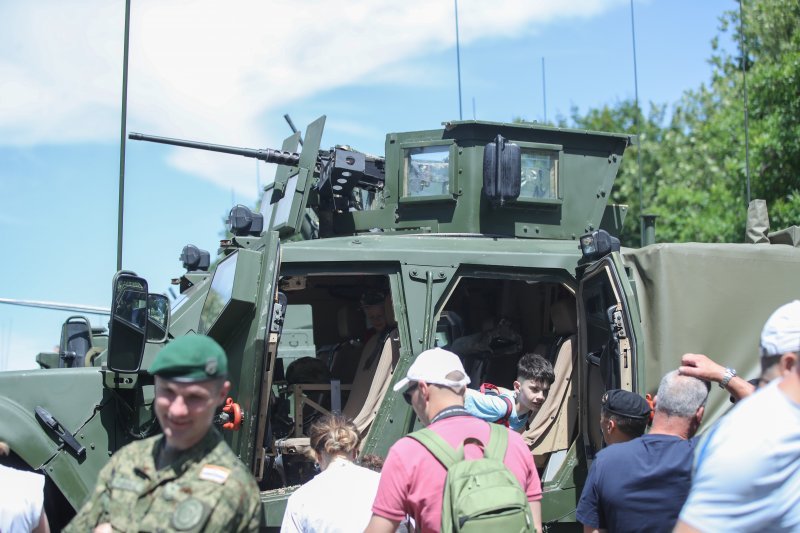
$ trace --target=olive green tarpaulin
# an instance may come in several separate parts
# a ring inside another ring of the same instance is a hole
[[[769,315],[778,307],[794,299],[800,299],[800,249],[785,245],[751,244],[658,244],[639,249],[622,249],[623,263],[630,269],[628,276],[633,282],[641,315],[645,357],[639,356],[639,376],[644,378],[644,387],[640,387],[640,392],[655,393],[662,375],[679,367],[682,354],[689,352],[706,354],[721,365],[733,367],[746,380],[760,375],[759,342],[760,332]],[[715,385],[712,389],[707,408],[706,421],[714,420],[730,406],[728,394]]]

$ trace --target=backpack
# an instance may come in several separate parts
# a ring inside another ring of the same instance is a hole
[[[494,395],[500,397],[506,404],[507,408],[504,416],[494,421],[494,423],[503,425],[506,427],[510,427],[509,420],[513,410],[513,403],[507,396],[500,393],[499,387],[490,383],[483,383],[480,387],[479,392],[482,394]]]
[[[496,424],[490,424],[490,434],[488,442],[484,447],[484,457],[476,460],[464,460],[464,444],[477,441],[469,438],[456,451],[438,434],[426,427],[408,435],[422,444],[447,469],[442,506],[441,532],[484,532],[489,531],[504,532],[534,532],[535,528],[527,496],[516,477],[503,463],[508,441],[508,429]]]

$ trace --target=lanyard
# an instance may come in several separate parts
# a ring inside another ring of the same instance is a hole
[[[452,417],[459,416],[469,416],[470,414],[463,406],[458,405],[454,406],[448,407],[441,411],[431,420],[429,425],[431,425],[437,421]]]

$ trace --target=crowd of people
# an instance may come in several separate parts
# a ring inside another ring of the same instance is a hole
[[[703,354],[684,354],[679,368],[664,375],[652,402],[631,391],[609,390],[602,395],[599,423],[605,445],[592,460],[574,515],[585,531],[800,531],[800,300],[777,308],[764,326],[761,337],[761,379],[754,385]],[[309,429],[312,452],[321,473],[289,496],[281,529],[288,532],[367,531],[371,533],[402,531],[483,531],[492,530],[542,531],[542,484],[531,453],[520,433],[541,407],[555,378],[551,364],[539,355],[527,354],[520,359],[513,387],[469,388],[470,378],[457,354],[435,347],[419,354],[394,389],[411,407],[424,428],[396,441],[385,458],[359,455],[361,434],[351,420],[336,414],[321,418]],[[229,391],[226,354],[216,341],[201,335],[187,335],[170,342],[157,355],[149,370],[155,377],[154,411],[164,433],[124,446],[102,469],[93,492],[65,531],[164,530],[257,531],[262,511],[258,485],[213,426],[213,418]],[[0,507],[0,531],[48,531],[47,518],[42,506],[42,476],[2,469],[3,481],[31,487],[39,497],[6,499]],[[698,438],[712,382],[717,384],[741,402]]]

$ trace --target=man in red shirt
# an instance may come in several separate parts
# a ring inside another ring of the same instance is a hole
[[[392,446],[383,467],[377,495],[372,508],[373,515],[366,531],[370,533],[393,532],[406,516],[414,517],[416,530],[422,532],[439,531],[441,523],[442,503],[446,472],[444,467],[420,442],[405,436]],[[409,369],[406,376],[395,385],[394,390],[403,394],[422,423],[445,439],[455,450],[467,439],[475,439],[486,444],[490,431],[489,423],[472,416],[464,408],[465,387],[470,381],[458,356],[439,347],[421,353]],[[509,430],[508,443],[504,463],[519,481],[528,498],[537,531],[541,531],[541,483],[529,449],[519,434]],[[482,451],[476,444],[466,444],[465,455],[468,459],[482,458]]]

